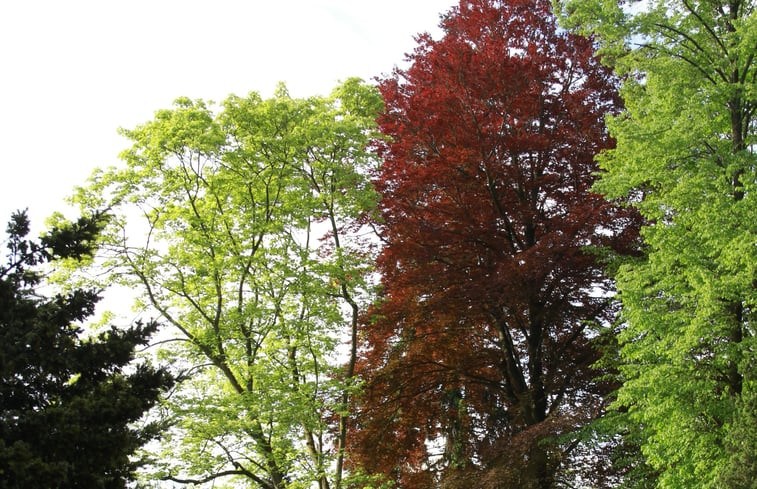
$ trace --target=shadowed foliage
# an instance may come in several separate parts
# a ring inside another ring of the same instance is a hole
[[[136,450],[157,435],[162,427],[157,423],[134,424],[157,402],[161,391],[173,385],[173,379],[166,371],[141,363],[133,364],[136,347],[146,345],[158,324],[137,324],[128,329],[111,328],[94,338],[82,339],[82,328],[75,325],[92,315],[99,296],[92,290],[75,290],[65,295],[45,297],[37,290],[46,283],[38,267],[53,259],[66,258],[79,259],[90,254],[103,219],[100,215],[57,228],[37,242],[25,239],[30,229],[25,212],[13,214],[8,227],[8,261],[0,267],[0,488],[123,488],[141,462],[131,457]]]

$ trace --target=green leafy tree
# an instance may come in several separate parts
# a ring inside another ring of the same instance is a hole
[[[157,311],[177,334],[164,353],[185,370],[183,386],[171,401],[176,424],[165,444],[165,465],[156,476],[183,483],[215,483],[218,478],[234,478],[245,487],[273,488],[340,488],[344,483],[345,440],[349,418],[346,406],[356,386],[353,380],[358,317],[363,303],[370,300],[369,268],[370,248],[360,239],[361,219],[375,207],[376,197],[368,179],[378,160],[369,148],[382,102],[377,90],[353,78],[338,86],[329,97],[291,98],[282,84],[273,98],[264,100],[255,92],[246,97],[230,96],[217,114],[204,102],[178,99],[173,109],[159,111],[151,122],[123,133],[135,143],[123,156],[126,166],[98,172],[76,198],[86,208],[112,207],[115,217],[104,231],[102,259],[110,271],[109,279],[141,291],[141,304]]]
[[[602,154],[601,166],[605,171],[597,188],[611,198],[620,199],[639,209],[649,223],[642,233],[646,244],[646,259],[620,268],[617,278],[627,326],[620,338],[622,344],[621,373],[625,381],[615,404],[622,413],[619,425],[639,441],[647,465],[659,474],[658,487],[748,487],[757,478],[754,461],[757,444],[749,410],[754,407],[755,317],[757,274],[757,206],[755,202],[757,79],[757,17],[754,0],[708,1],[689,0],[634,2],[586,0],[559,2],[569,26],[595,35],[603,50],[605,60],[626,78],[622,93],[627,111],[610,121],[610,131],[617,140],[617,147]]]
[[[102,218],[83,219],[66,227],[55,229],[38,243],[26,239],[30,224],[24,211],[13,215],[8,227],[7,262],[0,266],[0,489],[63,488],[124,488],[141,462],[132,456],[136,450],[159,433],[161,425],[157,422],[134,425],[158,401],[161,391],[171,386],[174,380],[167,372],[144,363],[133,364],[135,348],[146,344],[157,328],[156,323],[138,324],[128,329],[112,328],[93,338],[82,339],[82,330],[77,324],[93,314],[99,295],[91,290],[75,290],[65,295],[45,297],[37,290],[46,283],[38,267],[56,258],[80,259],[90,253]]]

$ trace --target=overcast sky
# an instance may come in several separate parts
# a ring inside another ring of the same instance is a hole
[[[117,154],[129,144],[117,134],[118,127],[130,128],[150,119],[156,110],[168,107],[179,96],[219,101],[231,93],[244,95],[253,90],[270,97],[278,81],[286,82],[293,97],[328,94],[337,81],[356,75],[368,80],[391,71],[416,46],[412,36],[424,31],[438,33],[439,15],[458,2],[451,0],[93,0],[0,0],[0,187],[0,224],[3,230],[12,210],[28,207],[36,229],[54,210],[64,210],[63,198],[71,193],[73,186],[83,184],[94,168],[118,163]]]

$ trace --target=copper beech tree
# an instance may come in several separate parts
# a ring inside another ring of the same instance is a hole
[[[421,34],[407,70],[398,70],[379,83],[387,108],[378,122],[388,141],[382,149],[384,162],[376,183],[382,195],[380,232],[385,246],[377,264],[383,280],[383,300],[366,320],[359,371],[365,380],[365,391],[353,435],[353,462],[407,489],[442,487],[494,487],[548,488],[581,479],[580,467],[590,467],[597,457],[571,435],[603,412],[607,390],[593,365],[601,354],[596,342],[613,318],[612,285],[602,266],[635,247],[637,218],[590,191],[597,168],[593,156],[613,144],[604,126],[604,114],[618,113],[617,81],[595,58],[591,41],[557,29],[548,0],[463,0],[442,19],[443,36],[438,40]]]

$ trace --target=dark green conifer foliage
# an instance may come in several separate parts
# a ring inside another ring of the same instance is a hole
[[[39,292],[45,278],[38,270],[40,264],[61,258],[81,258],[91,253],[103,216],[97,215],[53,230],[38,243],[27,239],[30,223],[24,211],[13,214],[7,229],[7,258],[0,268],[0,488],[124,488],[139,464],[132,456],[135,450],[159,433],[159,423],[148,423],[136,428],[133,424],[156,403],[162,390],[174,384],[167,371],[144,364],[133,364],[135,348],[146,344],[157,328],[157,323],[137,324],[128,329],[111,328],[95,338],[83,339],[77,323],[92,315],[100,294],[95,290],[75,290],[69,294],[46,297]]]

